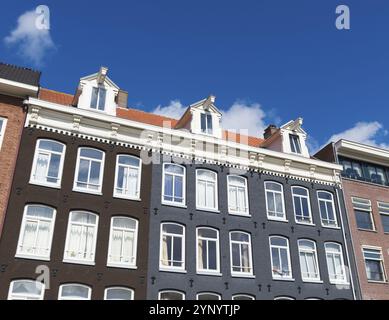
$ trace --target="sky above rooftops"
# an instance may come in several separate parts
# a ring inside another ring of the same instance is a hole
[[[0,22],[0,61],[42,70],[41,84],[45,87],[74,94],[79,77],[94,73],[103,65],[109,67],[109,77],[129,94],[129,106],[176,117],[181,114],[186,106],[211,94],[217,95],[216,104],[223,113],[223,125],[228,128],[247,128],[252,135],[260,136],[264,127],[272,122],[278,125],[300,116],[304,118],[304,128],[310,135],[309,141],[312,149],[316,149],[331,139],[345,138],[383,147],[389,147],[389,42],[387,34],[389,27],[389,2],[382,0],[358,1],[302,0],[184,1],[169,0],[165,1],[93,1],[66,1],[45,1],[50,11],[50,29],[34,29],[35,9],[40,3],[32,1],[7,1],[2,3],[2,18]],[[336,7],[342,3],[350,7],[351,30],[339,30],[335,27]]]

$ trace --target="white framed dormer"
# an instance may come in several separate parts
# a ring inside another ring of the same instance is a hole
[[[282,142],[282,151],[288,153],[294,154],[306,157],[310,157],[308,149],[306,143],[307,133],[302,129],[303,119],[299,117],[298,119],[290,121],[281,127],[280,130]]]
[[[104,67],[101,67],[98,73],[87,76],[80,79],[78,90],[79,94],[78,103],[77,108],[104,113],[109,115],[116,116],[116,110],[117,106],[116,99],[120,89],[107,75],[108,69]]]

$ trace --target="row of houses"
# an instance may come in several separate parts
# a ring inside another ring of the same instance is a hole
[[[327,145],[315,155],[310,155],[306,143],[307,133],[303,130],[301,117],[279,127],[270,124],[261,138],[221,128],[222,115],[211,96],[190,105],[180,120],[128,108],[128,93],[107,77],[108,69],[103,67],[96,73],[80,79],[74,95],[54,91],[40,86],[40,72],[2,63],[0,71],[0,299],[61,299],[130,300],[134,299],[191,300],[280,300],[389,299],[388,279],[386,274],[389,258],[389,176],[389,151],[342,140]]]

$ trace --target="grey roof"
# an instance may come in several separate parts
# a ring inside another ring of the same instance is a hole
[[[22,83],[29,85],[36,86],[40,86],[40,80],[41,72],[26,68],[0,62],[0,78]]]

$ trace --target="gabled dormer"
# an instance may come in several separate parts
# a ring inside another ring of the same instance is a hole
[[[118,105],[119,95],[121,92],[118,86],[107,76],[108,68],[101,67],[98,73],[97,73],[81,78],[79,84],[77,91],[75,105],[79,108],[103,113],[116,116],[116,109]]]
[[[193,104],[188,107],[182,118],[177,122],[176,129],[183,128],[190,130],[192,133],[206,135],[218,138],[222,138],[221,118],[222,114],[215,105],[215,96],[211,95],[207,98]]]

